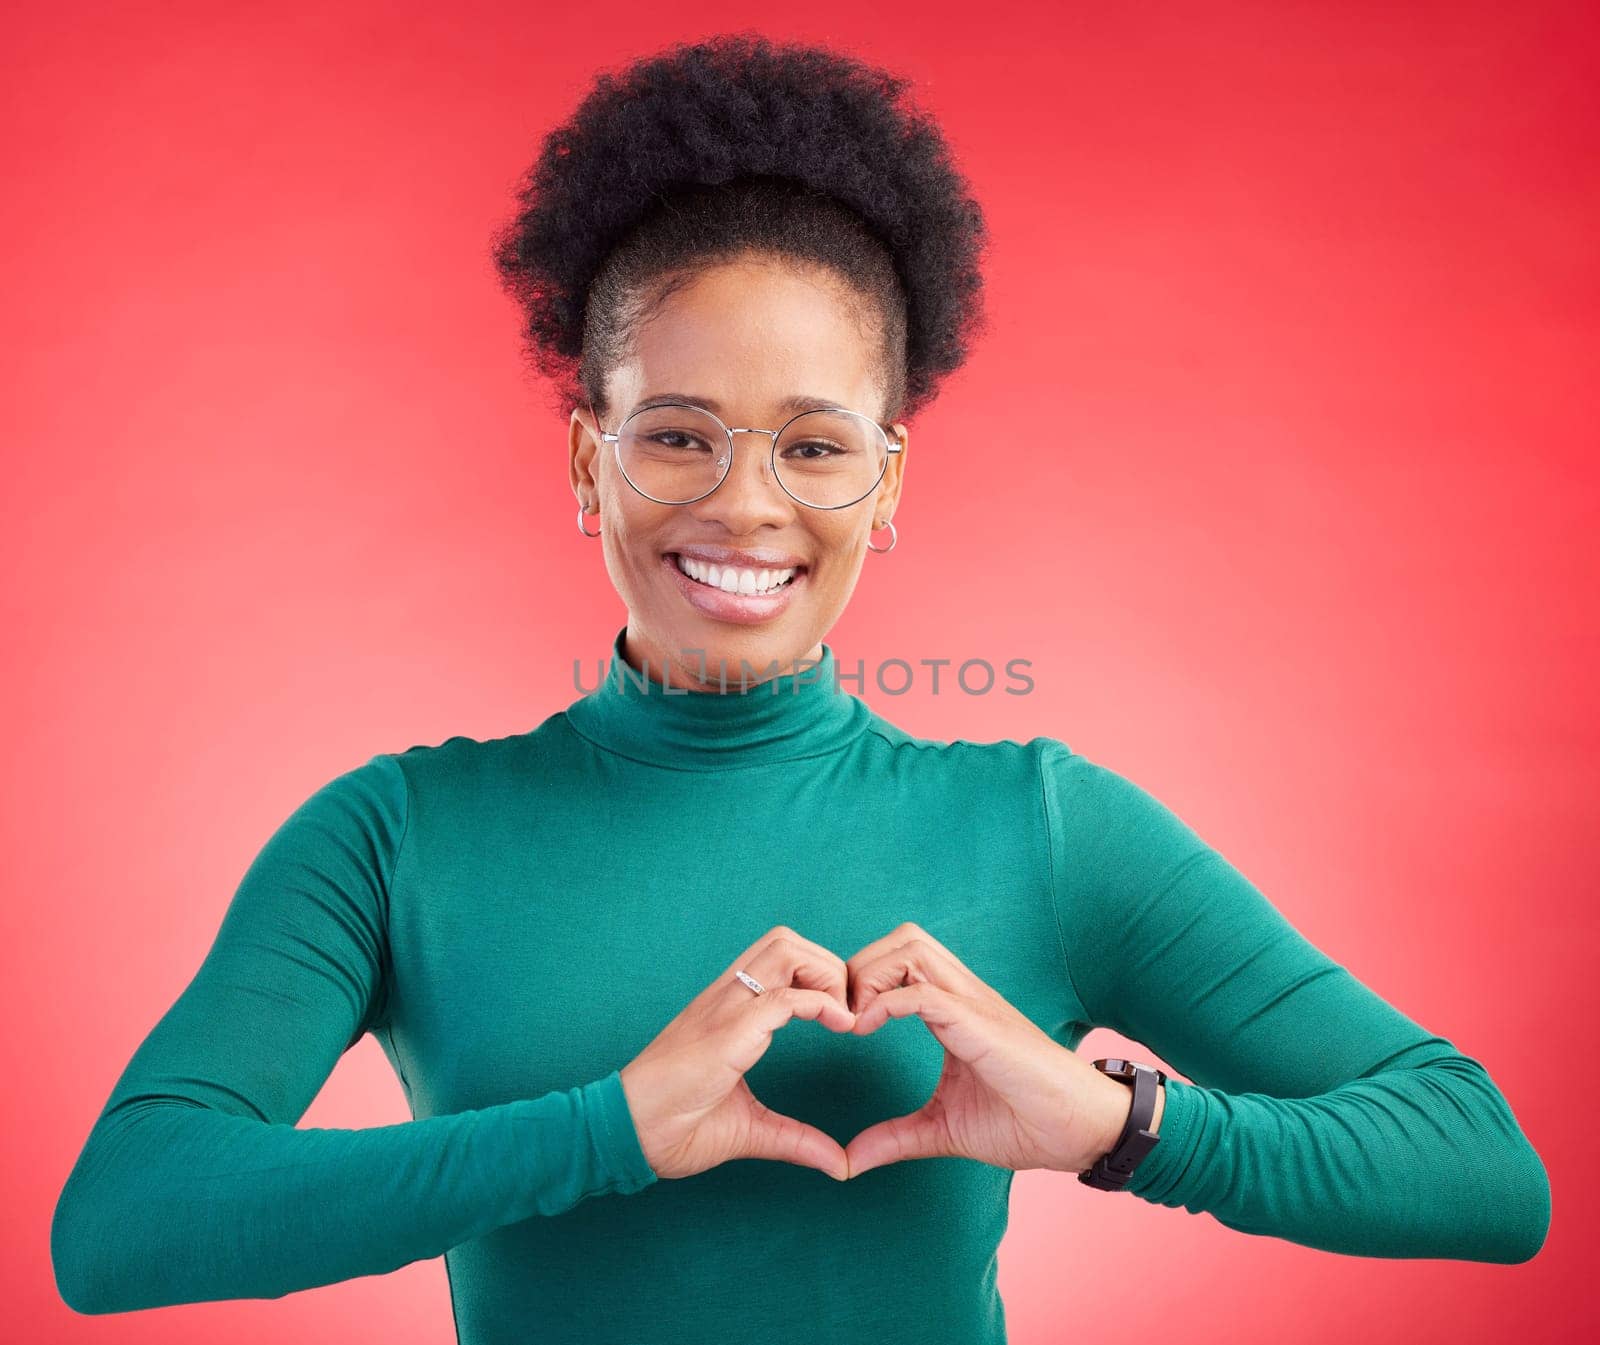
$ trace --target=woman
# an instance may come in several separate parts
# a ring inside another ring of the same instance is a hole
[[[1057,740],[937,743],[904,734],[842,688],[850,674],[826,643],[871,550],[892,554],[912,418],[978,330],[982,219],[932,123],[900,101],[902,82],[833,53],[739,38],[683,46],[598,83],[570,123],[549,136],[495,257],[526,311],[530,350],[563,395],[572,489],[628,612],[601,682],[527,733],[385,752],[321,787],[271,836],[243,879],[200,972],[136,1052],[90,1135],[56,1209],[51,1248],[63,1298],[86,1314],[296,1291],[444,1255],[461,1341],[705,1341],[737,1329],[825,1338],[912,1326],[923,1342],[1004,1340],[995,1261],[1014,1170],[1045,1167],[1252,1232],[1355,1255],[1525,1261],[1542,1245],[1551,1200],[1544,1167],[1482,1064],[1404,1016],[1300,936],[1240,872],[1154,797]],[[417,1119],[367,1130],[295,1126],[342,1053],[369,1031],[383,1044]],[[1078,1057],[1074,1047],[1098,1024],[1144,1044],[1195,1081]]]

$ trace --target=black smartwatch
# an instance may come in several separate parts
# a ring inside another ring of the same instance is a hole
[[[1091,1064],[1103,1073],[1129,1086],[1134,1092],[1130,1112],[1122,1131],[1113,1147],[1090,1168],[1077,1174],[1081,1182],[1102,1190],[1121,1190],[1141,1161],[1159,1141],[1160,1136],[1149,1131],[1157,1097],[1157,1087],[1166,1083],[1167,1077],[1163,1070],[1119,1058],[1096,1059]]]

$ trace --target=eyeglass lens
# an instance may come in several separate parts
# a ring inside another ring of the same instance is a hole
[[[833,508],[857,502],[871,492],[883,476],[888,448],[881,429],[863,414],[841,410],[813,410],[786,424],[776,443],[775,468],[783,488],[800,501],[815,507]],[[648,497],[664,503],[688,503],[706,495],[721,482],[731,464],[729,435],[714,417],[694,407],[671,405],[644,409],[630,417],[620,429],[617,447],[621,468],[630,483]],[[764,454],[770,451],[767,444],[758,442],[748,447]]]

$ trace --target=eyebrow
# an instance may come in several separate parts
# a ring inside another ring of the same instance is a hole
[[[632,409],[636,411],[649,406],[665,402],[685,403],[702,407],[721,417],[725,414],[722,406],[715,399],[686,393],[669,392],[653,395],[643,399]],[[797,414],[804,411],[828,408],[837,408],[841,405],[835,400],[805,394],[795,394],[781,400],[776,404],[780,410]]]

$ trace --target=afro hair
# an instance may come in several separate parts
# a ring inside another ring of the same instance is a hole
[[[987,241],[986,223],[935,122],[902,98],[908,81],[834,51],[737,32],[677,46],[634,63],[618,76],[602,73],[569,120],[549,134],[518,188],[518,212],[493,237],[493,260],[502,282],[524,313],[524,346],[538,372],[554,381],[561,415],[586,402],[604,415],[606,373],[627,352],[629,328],[702,267],[753,250],[819,264],[842,278],[883,340],[883,382],[889,419],[909,419],[934,396],[940,379],[963,364],[972,341],[984,328],[980,258]]]

